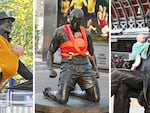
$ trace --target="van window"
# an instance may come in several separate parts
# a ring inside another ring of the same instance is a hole
[[[132,50],[132,45],[137,41],[133,40],[119,40],[116,42],[112,42],[111,45],[111,49],[112,51],[123,52],[131,52]]]

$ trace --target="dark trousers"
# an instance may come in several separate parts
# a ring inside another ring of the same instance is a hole
[[[73,95],[76,96],[80,97],[84,99],[86,99],[93,102],[99,102],[100,98],[100,92],[97,79],[96,78],[95,73],[88,64],[89,63],[82,64],[76,64],[76,62],[69,62],[65,63],[62,63],[61,68],[61,70],[59,80],[58,89],[56,94],[53,93],[50,88],[46,88],[45,92],[44,90],[44,95],[45,95],[51,98],[61,104],[66,104],[68,100],[69,96],[74,89],[77,83],[79,85],[83,92],[84,93],[78,93],[78,95],[75,91]],[[83,63],[83,61],[81,62]]]
[[[114,113],[129,113],[130,103],[130,99],[131,97],[138,98],[138,97],[143,90],[143,78],[140,72],[139,71],[123,70],[115,70],[112,72],[111,79],[111,93],[112,97],[113,95],[115,96],[114,99]],[[146,106],[143,107],[147,108]]]

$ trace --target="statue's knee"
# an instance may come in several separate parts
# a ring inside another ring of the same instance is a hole
[[[99,102],[100,100],[100,93],[98,88],[97,91],[95,87],[94,90],[94,94],[93,92],[92,97],[94,102]]]
[[[58,102],[60,104],[66,104],[68,100],[64,99],[60,99]]]
[[[100,100],[100,96],[96,96],[93,101],[95,102],[99,102]]]
[[[68,98],[66,97],[58,97],[58,103],[61,104],[66,104],[68,100]]]
[[[127,89],[126,85],[122,85],[124,84],[120,85],[120,88],[118,90],[118,94],[117,92],[118,97],[120,100],[124,100],[124,99],[128,98],[128,87]]]

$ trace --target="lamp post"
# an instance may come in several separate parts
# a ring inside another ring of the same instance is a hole
[[[146,22],[147,26],[149,29],[149,39],[150,37],[150,9],[148,9],[146,13]]]

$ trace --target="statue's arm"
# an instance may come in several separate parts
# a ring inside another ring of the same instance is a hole
[[[54,59],[54,53],[58,50],[59,46],[60,42],[61,44],[62,37],[62,33],[58,30],[56,30],[53,35],[53,37],[50,43],[49,50],[49,54],[48,59],[49,57],[48,64],[49,69],[50,73],[49,76],[52,78],[57,76],[57,74],[54,69],[53,67]]]
[[[87,31],[87,36],[88,46],[88,50],[90,55],[89,56],[89,60],[92,66],[92,68],[96,73],[96,77],[99,78],[99,76],[97,64],[96,58],[94,52],[93,40],[91,39],[93,39],[92,35],[90,31]]]
[[[32,74],[30,70],[29,72],[29,70],[19,59],[19,63],[18,72],[17,70],[18,74],[19,74],[24,78],[27,80],[29,80],[33,79],[33,74]]]

